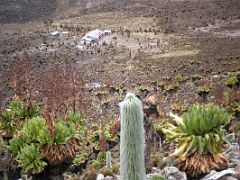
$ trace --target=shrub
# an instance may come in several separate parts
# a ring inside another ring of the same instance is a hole
[[[27,122],[24,126],[21,131],[22,133],[22,138],[25,142],[26,143],[35,143],[46,144],[50,142],[50,134],[49,134],[45,120],[41,117],[36,117],[27,121]]]
[[[42,172],[47,164],[47,162],[50,164],[56,164],[61,162],[66,159],[70,159],[74,157],[82,148],[80,147],[79,140],[75,137],[77,130],[73,134],[68,125],[74,125],[76,128],[79,124],[78,123],[74,124],[72,121],[68,124],[60,120],[56,123],[54,132],[50,132],[46,123],[45,119],[41,117],[35,117],[26,121],[22,129],[17,132],[10,141],[9,149],[13,156],[26,173],[36,174]],[[78,157],[79,159],[74,162],[81,162],[81,157]],[[81,146],[85,146],[82,143]],[[86,156],[84,153],[84,159]]]
[[[112,169],[113,169],[113,173],[116,174],[120,173],[119,172],[120,166],[119,164],[113,164]]]
[[[89,154],[84,152],[85,153],[78,154],[76,155],[73,161],[74,165],[77,166],[78,166],[83,163],[88,159]]]
[[[159,175],[155,175],[151,177],[151,180],[165,180],[165,178]]]
[[[231,117],[228,114],[226,110],[222,108],[212,104],[208,104],[197,107],[194,107],[188,110],[188,112],[183,115],[183,119],[175,115],[172,115],[177,123],[177,127],[169,123],[162,130],[167,136],[167,140],[172,141],[177,143],[177,147],[173,155],[178,156],[177,163],[181,169],[194,176],[204,173],[210,172],[210,170],[215,169],[220,169],[226,165],[227,161],[225,157],[219,153],[221,152],[225,136],[225,131],[222,127],[229,123]]]
[[[0,132],[3,136],[12,137],[13,134],[22,127],[26,119],[30,119],[37,116],[39,110],[37,106],[29,106],[28,108],[26,105],[25,107],[23,102],[19,100],[13,100],[15,101],[11,101],[9,105],[9,108],[5,110],[2,114],[0,118]]]
[[[209,93],[211,88],[208,84],[204,84],[206,85],[199,86],[197,89],[197,93],[200,94],[205,93]]]
[[[229,86],[233,86],[239,83],[238,82],[237,76],[231,76],[226,80],[226,84]]]
[[[205,154],[210,152],[214,154],[221,152],[221,147],[224,140],[225,131],[222,127],[229,123],[230,117],[225,109],[224,109],[212,104],[207,105],[203,105],[198,107],[194,107],[188,110],[188,112],[183,115],[183,118],[175,119],[178,123],[178,127],[169,124],[170,125],[168,129],[163,129],[167,136],[168,140],[174,140],[180,143],[178,145],[180,148],[173,154],[178,155],[185,155],[185,156],[189,153],[193,153],[199,150],[199,152]],[[186,143],[190,141],[192,143]],[[185,154],[182,153],[185,152]]]
[[[29,106],[28,108],[26,105],[25,107],[23,102],[19,100],[13,100],[12,102],[11,100],[9,107],[11,112],[13,113],[14,117],[22,119],[27,119],[37,116],[38,113],[38,109],[39,110],[37,106]]]
[[[97,160],[100,162],[104,162],[106,158],[106,153],[104,152],[99,152],[97,156]]]
[[[21,148],[21,150],[18,154],[18,159],[19,165],[23,168],[24,172],[31,172],[32,174],[36,174],[42,172],[47,164],[44,160],[43,162],[44,157],[39,151],[37,146],[33,144],[29,145],[27,145]]]
[[[96,169],[100,169],[102,166],[101,162],[97,161],[99,160],[94,160],[92,163],[92,168],[98,170]]]
[[[105,167],[103,168],[102,168],[100,172],[105,176],[113,176],[113,170],[114,169]]]
[[[55,137],[55,143],[60,144],[67,144],[67,143],[71,137],[71,134],[69,129],[62,121],[58,121],[56,124]]]
[[[80,125],[84,125],[83,119],[80,113],[78,112],[70,112],[68,115],[67,119],[71,122],[75,124],[79,123]]]

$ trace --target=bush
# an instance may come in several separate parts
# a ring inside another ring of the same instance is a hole
[[[38,114],[39,108],[36,106],[25,106],[23,102],[19,100],[15,100],[10,102],[8,109],[5,110],[2,114],[0,118],[0,131],[1,135],[9,137],[13,137],[11,136],[22,127],[26,119],[30,119],[37,116]]]
[[[27,123],[26,123],[21,131],[22,133],[22,138],[24,139],[25,143],[39,143],[43,145],[51,142],[50,138],[50,134],[48,131],[47,126],[45,121],[46,120],[41,117],[36,117],[27,121]]]
[[[87,153],[80,153],[82,154],[77,154],[74,160],[73,161],[74,165],[77,166],[78,166],[83,163],[88,159],[89,154]]]
[[[238,81],[237,76],[233,76],[229,77],[226,81],[226,84],[229,86],[233,86],[238,84]]]
[[[41,117],[35,117],[26,121],[22,129],[17,132],[10,141],[9,149],[13,156],[26,173],[36,174],[42,172],[47,164],[46,159],[47,159],[49,163],[57,163],[61,162],[66,158],[73,158],[79,149],[79,145],[75,143],[76,138],[75,137],[77,130],[73,134],[68,126],[74,125],[76,128],[79,124],[75,124],[72,122],[80,122],[75,120],[68,124],[60,120],[56,123],[55,127],[55,131],[50,132],[46,123],[45,119]],[[71,146],[69,143],[71,138],[75,140],[71,142]],[[79,162],[82,160],[80,158]]]
[[[18,159],[19,165],[23,168],[24,172],[31,172],[32,174],[36,174],[42,172],[47,165],[47,164],[44,160],[43,162],[44,157],[39,151],[37,146],[33,144],[29,145],[27,145],[20,149],[22,150],[18,153]]]
[[[220,154],[221,152],[225,137],[225,130],[222,128],[229,123],[231,117],[230,116],[225,109],[212,104],[207,104],[189,109],[188,112],[183,115],[183,119],[175,115],[172,115],[177,123],[177,127],[169,123],[162,130],[166,135],[168,141],[172,141],[177,143],[177,147],[175,151],[172,155],[174,155],[178,158],[176,162],[180,167],[181,171],[182,170],[192,174],[189,175],[195,176],[200,174],[207,173],[214,169],[221,169],[227,165],[227,160],[224,156]]]
[[[225,131],[222,127],[229,123],[231,118],[225,109],[224,109],[212,104],[204,105],[198,107],[194,107],[188,110],[188,112],[183,115],[183,118],[175,118],[179,126],[176,127],[172,125],[168,124],[168,128],[163,130],[166,134],[168,140],[173,140],[178,143],[178,147],[174,154],[175,155],[184,157],[188,154],[195,153],[193,152],[199,151],[201,155],[203,153],[205,154],[210,153],[215,154],[220,152],[221,150],[224,139]]]
[[[55,141],[54,139],[55,143],[60,144],[67,144],[68,140],[71,138],[71,134],[69,128],[63,123],[65,122],[59,121],[56,123],[55,139]]]
[[[100,170],[101,174],[103,174],[105,176],[113,176],[113,170],[114,169],[105,167]]]
[[[151,177],[151,180],[165,180],[165,178],[159,175],[155,175]]]
[[[106,158],[106,153],[104,152],[99,152],[97,156],[97,160],[100,162],[105,162]]]
[[[101,162],[97,161],[99,160],[94,160],[92,163],[92,168],[98,170],[96,169],[100,169],[102,166]]]

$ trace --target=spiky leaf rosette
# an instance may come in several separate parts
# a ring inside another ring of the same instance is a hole
[[[120,150],[120,180],[145,180],[146,178],[144,163],[144,147],[145,139],[143,121],[143,110],[141,101],[137,98],[134,94],[128,93],[122,103],[120,103],[121,117]]]
[[[27,123],[26,123],[21,131],[22,137],[26,142],[27,143],[39,143],[42,145],[49,143],[52,141],[51,138],[51,136],[47,128],[47,125],[45,119],[41,117],[35,117],[27,121]]]
[[[56,123],[55,140],[54,138],[55,143],[60,144],[67,144],[68,142],[71,137],[71,133],[69,128],[65,125],[63,121],[60,121]]]
[[[29,119],[37,116],[39,110],[37,106],[30,106],[26,107],[22,101],[18,100],[14,100],[10,102],[9,107],[9,108],[0,115],[0,133],[4,136],[12,137],[13,134],[22,127],[26,119]]]
[[[222,146],[224,141],[225,133],[223,126],[229,123],[231,117],[226,110],[218,106],[210,104],[200,106],[191,108],[188,112],[184,114],[182,118],[172,114],[171,115],[177,123],[177,126],[171,125],[173,124],[168,123],[165,128],[162,129],[167,136],[167,140],[171,141],[175,141],[177,143],[177,147],[173,155],[177,156],[180,163],[182,161],[187,162],[186,159],[190,156],[194,154],[207,155],[215,155],[221,153]],[[188,163],[189,167],[192,165]],[[202,173],[206,172],[205,169]],[[216,162],[211,161],[215,164]],[[208,168],[213,167],[212,165]]]
[[[23,169],[24,171],[28,173],[29,172],[33,174],[37,174],[43,171],[46,165],[48,164],[44,161],[43,160],[44,156],[41,154],[37,147],[33,144],[29,145],[27,145],[21,149],[20,154],[19,152],[18,157],[17,159],[19,163],[19,164]]]

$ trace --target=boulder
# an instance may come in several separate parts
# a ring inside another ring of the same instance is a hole
[[[97,178],[95,179],[98,180],[104,180],[104,175],[102,174],[98,174]]]
[[[227,177],[225,176],[231,177],[228,175],[235,175],[235,171],[234,171],[231,169],[226,169],[228,170],[219,171],[221,172],[211,171],[210,174],[207,175],[203,178],[200,180],[220,180],[218,179],[223,178],[225,180],[229,180],[225,178]],[[233,178],[232,176],[231,178]]]
[[[171,167],[165,167],[163,171],[163,175],[167,178],[165,179],[172,180],[187,180],[187,176],[185,172],[179,171],[179,169],[178,168],[174,166],[169,166]]]

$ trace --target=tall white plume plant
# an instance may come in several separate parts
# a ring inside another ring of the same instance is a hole
[[[140,99],[138,99],[133,93],[128,93],[125,98],[123,102],[120,103],[121,119],[120,147],[120,180],[145,180],[146,178],[145,166],[144,162],[145,136],[143,120],[143,107]]]

